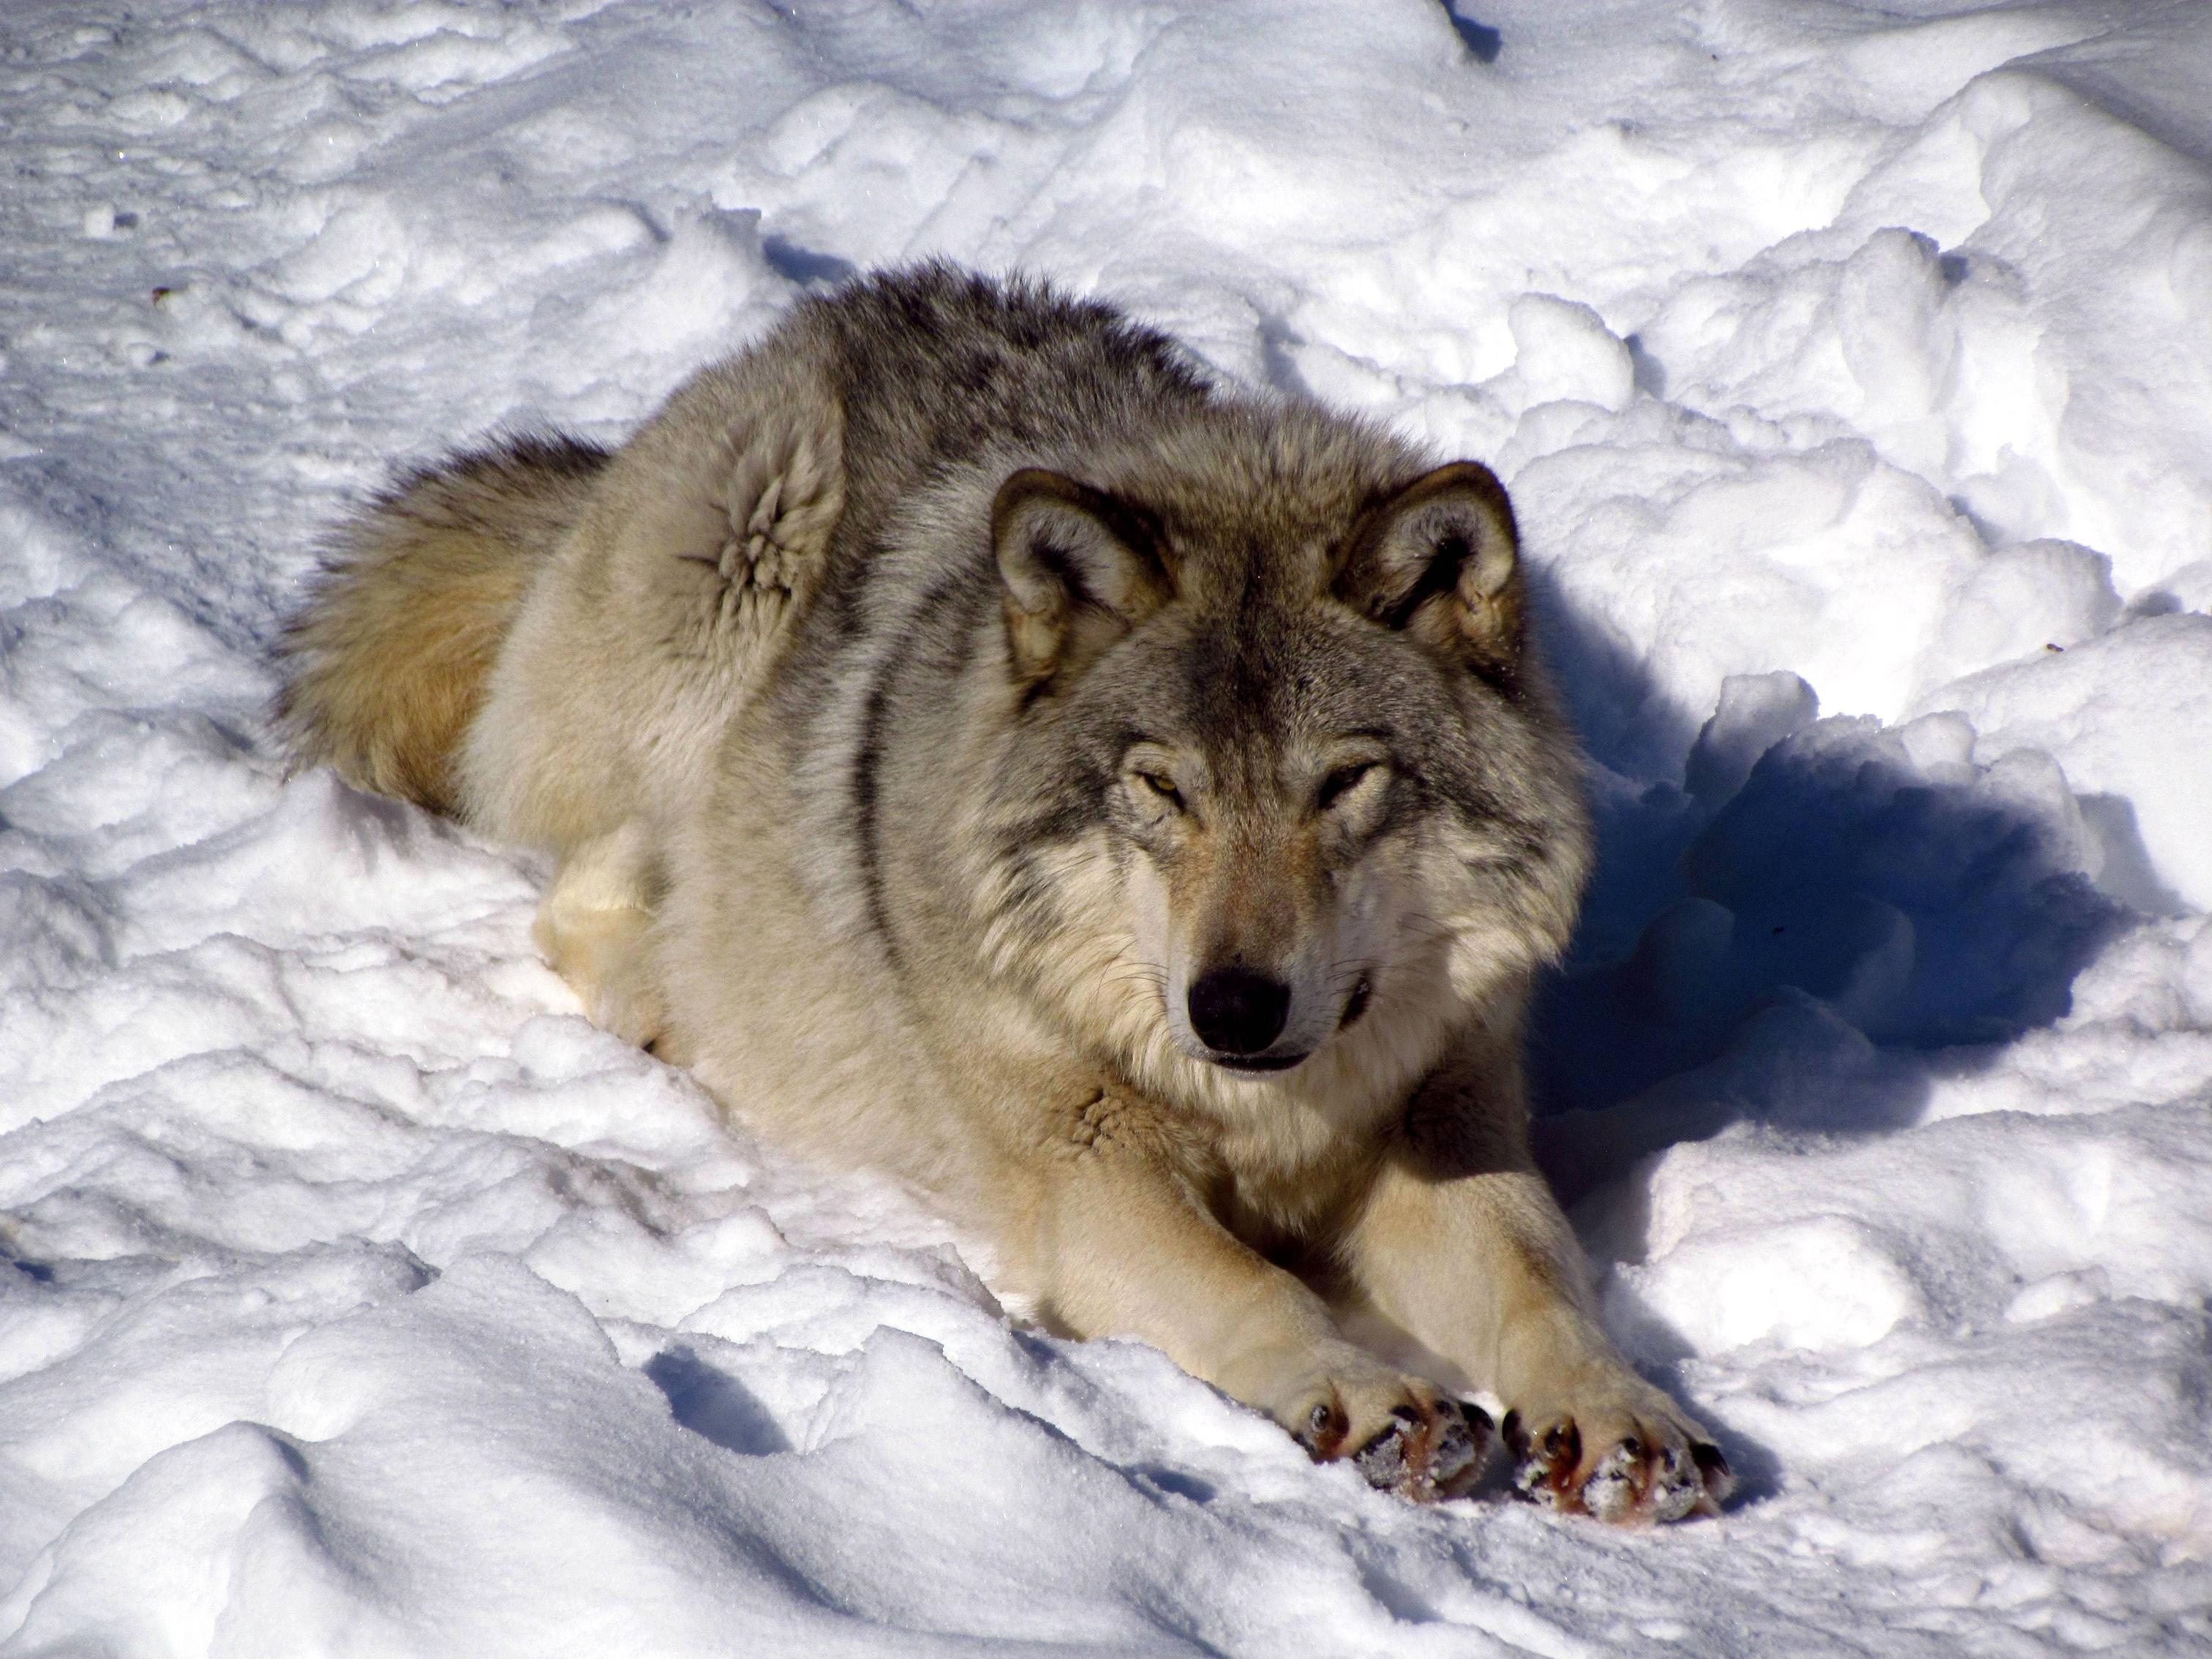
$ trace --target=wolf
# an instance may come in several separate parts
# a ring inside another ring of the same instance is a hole
[[[1716,1508],[1730,1479],[1710,1434],[1625,1362],[1598,1323],[1576,1241],[1529,1153],[1521,1045],[1532,981],[1567,944],[1591,857],[1578,751],[1538,656],[1512,509],[1496,477],[1310,401],[1224,385],[1170,338],[1102,305],[936,264],[871,276],[802,301],[757,344],[698,374],[613,453],[563,438],[509,439],[405,477],[336,535],[320,580],[286,635],[280,717],[295,757],[553,856],[535,937],[596,1020],[690,1070],[733,1115],[803,1156],[878,1166],[924,1189],[987,1249],[993,1285],[1057,1334],[1138,1337],[1373,1484],[1422,1501],[1466,1492],[1500,1429],[1523,1495],[1613,1522],[1668,1521]]]

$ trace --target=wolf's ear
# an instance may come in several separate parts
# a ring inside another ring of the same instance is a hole
[[[1026,687],[1075,672],[1169,598],[1170,587],[1159,557],[1158,538],[1148,518],[1111,496],[1053,471],[1032,468],[1015,471],[999,489],[993,509],[992,530],[1002,583],[1010,653],[1018,683]]]
[[[1517,532],[1507,495],[1492,471],[1479,464],[1462,460],[1431,471],[1370,511],[1356,529],[1334,589],[1340,599],[1386,626],[1407,633],[1488,674],[1510,678],[1521,654],[1524,629],[1524,598],[1519,572]]]

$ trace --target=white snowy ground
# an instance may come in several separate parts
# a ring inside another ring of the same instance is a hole
[[[1190,3],[122,3],[9,0],[0,27],[0,1644],[9,1654],[1902,1654],[2206,1651],[2212,1628],[2212,9],[2191,4],[1464,0]],[[590,1028],[530,949],[527,862],[320,775],[285,781],[267,737],[265,647],[326,523],[401,462],[496,427],[552,422],[616,438],[701,360],[746,339],[811,280],[926,253],[1042,270],[1176,328],[1227,372],[1338,398],[1499,467],[1522,505],[1561,665],[1595,754],[1607,862],[1577,962],[1546,1011],[1546,1150],[1594,1249],[1622,1339],[1722,1434],[1746,1492],[1721,1520],[1630,1536],[1490,1498],[1422,1512],[1373,1494],[1134,1344],[1062,1345],[1010,1328],[934,1221],[879,1186],[803,1170],[717,1119],[688,1081]]]

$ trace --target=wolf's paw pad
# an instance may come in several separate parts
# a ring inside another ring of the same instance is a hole
[[[1369,1439],[1352,1457],[1355,1466],[1371,1486],[1398,1492],[1416,1501],[1437,1501],[1462,1495],[1478,1479],[1491,1444],[1492,1422],[1480,1407],[1444,1400],[1427,1419],[1412,1406],[1394,1407],[1392,1423]]]
[[[1642,1525],[1678,1521],[1695,1513],[1715,1514],[1733,1486],[1733,1477],[1718,1447],[1653,1425],[1621,1435],[1586,1457],[1583,1435],[1572,1419],[1555,1423],[1539,1434],[1529,1431],[1516,1413],[1507,1413],[1504,1436],[1515,1462],[1513,1487],[1523,1498],[1566,1512],[1585,1513],[1609,1523]]]
[[[1308,1431],[1298,1437],[1318,1460],[1347,1456],[1370,1486],[1423,1504],[1462,1496],[1476,1483],[1491,1448],[1493,1424],[1480,1407],[1418,1396],[1390,1407],[1387,1420],[1353,1449],[1349,1422],[1340,1407],[1334,1403],[1316,1407]]]

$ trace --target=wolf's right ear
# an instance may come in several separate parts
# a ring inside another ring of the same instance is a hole
[[[1108,495],[1054,471],[1029,467],[1014,472],[1000,487],[993,507],[992,531],[1002,584],[1010,656],[1018,684],[1027,689],[1057,677],[1072,676],[1168,599],[1172,592],[1160,558],[1157,532],[1146,516]]]

